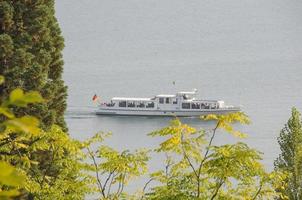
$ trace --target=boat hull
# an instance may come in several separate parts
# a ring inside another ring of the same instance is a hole
[[[111,115],[130,116],[166,116],[187,117],[194,117],[202,116],[210,114],[225,114],[229,113],[238,112],[240,111],[240,108],[229,108],[225,109],[221,108],[222,109],[213,109],[195,110],[177,110],[179,111],[171,110],[132,110],[112,109],[100,109],[96,111],[97,116],[98,115]]]

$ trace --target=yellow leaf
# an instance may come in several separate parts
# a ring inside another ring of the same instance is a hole
[[[4,83],[5,79],[3,76],[0,76],[0,85]]]
[[[14,118],[14,114],[11,112],[9,108],[4,107],[0,107],[0,113],[9,118]]]
[[[17,101],[23,98],[24,94],[23,90],[19,88],[15,89],[10,93],[10,98],[9,98],[12,103]]]
[[[21,143],[15,143],[16,146],[20,148],[27,148],[28,146],[28,145]]]
[[[9,164],[3,161],[0,161],[0,183],[5,184],[3,185],[14,186],[19,186],[24,183],[25,177],[17,172],[15,168]]]
[[[38,135],[41,132],[39,128],[38,129],[39,123],[39,121],[34,117],[28,116],[24,116],[24,117],[12,119],[11,120],[7,120],[4,124],[10,129],[17,131],[22,131],[26,133],[30,133],[34,135]]]

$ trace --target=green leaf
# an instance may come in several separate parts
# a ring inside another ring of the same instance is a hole
[[[26,93],[25,94],[23,98],[23,102],[24,101],[27,103],[39,103],[43,102],[43,98],[42,97],[38,92],[34,91]]]
[[[34,135],[38,135],[41,131],[38,126],[39,126],[39,120],[38,120],[34,117],[28,116],[24,116],[24,117],[12,119],[5,122],[3,124],[7,126],[7,129],[10,129],[14,131],[20,131]]]
[[[23,98],[24,94],[23,90],[18,88],[16,89],[15,89],[10,93],[10,97],[9,99],[11,103],[14,103],[19,101]]]
[[[24,175],[22,175],[16,171],[16,170],[14,167],[3,161],[0,161],[0,183],[4,185],[11,186],[15,186],[15,187],[19,186],[23,184],[25,179]]]
[[[14,168],[10,165],[7,163],[3,161],[0,161],[0,177],[6,176],[7,174],[11,174],[13,172]]]
[[[5,79],[4,77],[0,75],[0,85],[4,83]]]
[[[11,197],[14,197],[19,195],[20,193],[18,190],[14,189],[13,190],[3,191],[0,192],[0,199],[4,200],[7,199],[11,199]]]
[[[42,97],[39,93],[34,91],[25,93],[24,94],[23,90],[18,88],[19,89],[16,89],[11,92],[9,100],[10,100],[10,104],[15,105],[21,107],[25,107],[30,103],[39,103],[43,102],[43,98]]]
[[[9,119],[16,117],[14,115],[9,108],[5,107],[0,107],[0,114],[2,114],[8,118],[11,118]]]

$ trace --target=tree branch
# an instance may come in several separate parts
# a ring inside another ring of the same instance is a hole
[[[207,158],[210,148],[212,145],[213,140],[215,136],[215,135],[220,123],[218,122],[216,126],[213,130],[213,133],[211,137],[208,145],[207,148],[206,152],[202,161],[201,162],[200,166],[202,166],[205,161]]]
[[[260,193],[262,189],[262,185],[261,183],[257,191],[252,200],[256,200],[257,197]]]
[[[121,174],[121,178],[119,182],[119,186],[117,192],[116,191],[116,196],[119,197],[122,192],[124,188],[124,183],[125,185],[124,181],[127,173],[126,174],[126,170],[123,171],[125,172]]]
[[[219,122],[218,122],[213,130],[213,132],[208,145],[207,148],[206,153],[205,151],[204,157],[201,162],[199,166],[198,173],[197,188],[198,186],[197,193],[197,197],[200,197],[200,180],[201,170],[204,163],[208,157],[207,157],[211,146],[216,133],[216,131],[218,128],[220,124]]]
[[[120,178],[118,188],[116,193],[115,196],[118,196],[121,186],[122,182],[121,184],[122,180]]]
[[[104,194],[105,192],[106,186],[109,180],[116,170],[116,167],[114,170],[110,172],[104,184],[103,189]]]
[[[181,136],[181,146],[183,153],[184,157],[187,161],[192,169],[197,179],[199,179],[196,169],[195,169],[193,164],[187,154],[184,147],[183,133]]]
[[[143,188],[142,195],[141,199],[139,200],[143,200],[146,188],[147,188],[148,184],[154,180],[154,178],[150,178],[152,179],[149,179],[146,183]]]
[[[95,157],[89,148],[88,146],[87,148],[88,152],[93,161],[96,173],[97,180],[98,184],[98,188],[101,193],[102,194],[105,199],[106,197],[106,196],[103,189],[99,174],[98,170],[98,166],[96,161],[95,158]]]
[[[211,200],[213,200],[217,195],[220,189],[224,183],[224,179],[221,179],[220,184],[219,182],[218,186],[215,191],[212,197],[211,196]]]
[[[111,189],[111,187],[113,183],[114,178],[119,174],[117,173],[118,174],[113,174],[109,185],[107,193],[107,198],[109,196]]]

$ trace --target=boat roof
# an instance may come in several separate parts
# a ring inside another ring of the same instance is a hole
[[[154,96],[157,97],[163,97],[172,98],[177,96],[175,95],[165,94],[162,94]]]
[[[192,95],[196,94],[197,90],[195,89],[192,90],[194,91],[185,91],[177,92],[177,94],[176,95],[168,94],[160,94],[155,96],[155,98],[174,98],[180,95],[184,95],[189,94],[187,95]],[[122,97],[114,97],[110,100],[115,101],[151,101],[156,100],[153,98],[144,98]],[[202,101],[217,102],[217,100],[198,100],[194,98],[193,99],[189,99],[187,100],[196,101]]]
[[[181,92],[177,92],[178,95],[185,95],[186,94],[191,95],[195,95],[197,93],[195,92],[187,92],[183,91]]]
[[[181,91],[176,93],[179,95],[185,95],[183,94],[193,95],[197,93],[197,89],[193,89],[192,91]]]
[[[115,101],[151,101],[151,98],[134,98],[120,97],[115,97],[110,100]]]

